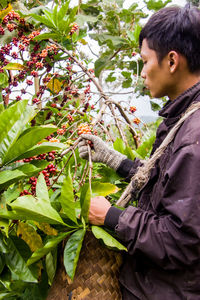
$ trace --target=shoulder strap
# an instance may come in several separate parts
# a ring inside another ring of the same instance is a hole
[[[137,171],[133,177],[132,177],[131,181],[119,199],[116,204],[119,206],[125,207],[128,202],[130,201],[132,192],[141,190],[144,185],[146,184],[149,179],[151,170],[155,165],[155,163],[157,160],[164,152],[166,148],[174,138],[178,130],[185,120],[197,110],[200,109],[200,102],[193,102],[179,120],[170,131],[161,144],[156,150],[152,156],[152,157],[146,160],[141,167],[139,167]]]

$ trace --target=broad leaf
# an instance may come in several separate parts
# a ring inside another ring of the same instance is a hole
[[[14,170],[16,169],[22,172],[28,176],[29,177],[33,176],[33,175],[37,174],[45,168],[49,163],[48,161],[44,161],[41,160],[37,161],[33,161],[30,163],[21,163],[21,165],[15,164],[17,165],[13,168]]]
[[[146,3],[148,9],[151,10],[158,10],[164,7],[169,3],[172,1],[170,0],[163,1],[161,0],[151,0],[147,1],[143,1]]]
[[[50,91],[50,92],[54,94],[58,94],[61,90],[63,85],[63,82],[56,78],[53,78],[48,82],[47,87]]]
[[[5,236],[0,232],[0,252],[3,253],[8,253],[9,251],[8,245],[7,245]]]
[[[123,250],[127,251],[127,248],[124,246],[114,238],[107,232],[102,228],[98,226],[92,226],[92,231],[94,235],[97,239],[101,239],[104,243],[105,245],[111,249],[118,250]]]
[[[106,57],[101,57],[95,61],[95,76],[98,77],[99,77],[100,74],[102,70],[111,66],[112,64],[111,59],[110,61],[111,56],[104,56]]]
[[[11,4],[9,3],[7,7],[8,8],[6,8],[2,10],[0,10],[0,18],[3,19],[11,10],[12,12],[12,8],[13,9]],[[3,1],[2,1],[3,3],[5,2]]]
[[[0,190],[4,189],[10,185],[15,182],[17,182],[21,179],[27,177],[27,175],[21,171],[17,170],[8,170],[0,172]]]
[[[34,117],[35,113],[34,109],[31,107],[27,106],[28,102],[28,101],[24,100],[16,103],[1,113],[0,126],[0,130],[1,134],[0,139],[0,163],[1,165],[4,158],[4,157],[12,146],[14,144],[27,123]]]
[[[20,137],[8,151],[5,155],[2,163],[6,163],[18,158],[30,149],[36,144],[42,140],[42,139],[56,131],[58,129],[54,126],[50,125],[46,125],[38,127],[33,127]]]
[[[57,251],[53,251],[49,252],[46,256],[45,262],[46,266],[46,270],[48,277],[50,285],[53,283],[53,280],[56,273],[57,261]],[[56,248],[55,250],[57,250]]]
[[[49,197],[48,190],[44,177],[45,176],[41,173],[38,178],[37,180],[36,189],[36,194],[37,198],[47,200],[45,201],[50,202]]]
[[[89,36],[98,41],[100,46],[104,44],[106,44],[111,48],[117,50],[118,48],[122,48],[124,45],[125,47],[129,46],[128,41],[125,39],[118,36],[108,35],[110,34],[89,34],[91,35]]]
[[[70,172],[70,170],[69,169],[68,176],[64,179],[61,191],[60,202],[62,206],[63,210],[63,211],[69,219],[73,221],[76,225],[77,224],[77,220],[75,212],[75,206],[74,197],[72,180]]]
[[[46,234],[49,235],[53,236],[57,236],[58,235],[58,231],[54,228],[52,227],[47,223],[41,223],[35,222],[36,226],[42,231]]]
[[[47,28],[57,29],[56,28],[56,27],[53,21],[49,18],[43,17],[45,16],[41,16],[34,14],[30,14],[30,16],[34,18],[34,19],[47,26]]]
[[[9,227],[10,223],[9,220],[4,219],[0,218],[0,230],[5,233],[8,238]]]
[[[53,151],[54,150],[61,150],[67,147],[63,144],[62,143],[52,142],[45,142],[38,145],[33,146],[32,148],[18,157],[16,158],[19,160],[24,159],[22,158],[27,158],[41,154]]]
[[[123,139],[117,138],[113,144],[114,149],[123,154],[125,153],[125,143],[121,140]]]
[[[144,160],[147,157],[150,152],[152,148],[152,146],[155,140],[155,132],[151,132],[151,133],[146,135],[145,137],[144,135],[144,139],[141,145],[138,147],[137,152]]]
[[[0,73],[0,87],[3,88],[7,87],[9,83],[9,80],[8,76],[4,73]]]
[[[3,69],[8,70],[23,70],[26,68],[24,66],[18,63],[8,63],[7,65],[3,67]]]
[[[1,252],[0,254],[0,274],[1,274],[4,268],[5,264],[5,259],[3,254]]]
[[[64,263],[65,269],[70,278],[73,280],[75,273],[79,257],[83,241],[85,234],[86,231],[83,229],[81,229],[72,234],[68,240],[64,250]]]
[[[32,226],[26,223],[20,222],[19,221],[17,228],[17,235],[26,242],[32,252],[33,252],[42,247],[43,245],[41,237],[35,230]]]
[[[54,40],[59,40],[60,38],[60,34],[54,33],[43,33],[45,34],[41,34],[35,37],[34,39],[35,41],[39,41],[51,39]]]
[[[37,280],[33,275],[29,268],[27,267],[26,263],[13,242],[11,239],[7,239],[7,244],[9,249],[9,253],[6,253],[5,256],[5,260],[7,265],[11,272],[12,272],[18,276],[20,280],[27,282],[37,283]]]
[[[64,3],[58,12],[57,15],[57,24],[61,23],[66,15],[67,15],[68,10],[70,1],[66,1],[65,4]]]
[[[53,209],[49,202],[43,199],[39,199],[34,197],[31,195],[27,195],[17,198],[14,202],[10,203],[10,205],[14,212],[20,215],[20,219],[22,217],[26,220],[33,220],[39,222],[44,222],[52,224],[60,224],[65,225],[65,224],[56,210]]]
[[[92,185],[92,197],[100,196],[104,196],[104,197],[110,194],[116,193],[120,190],[119,189],[116,185],[109,183],[93,182]]]
[[[34,252],[30,258],[28,259],[27,264],[28,265],[30,265],[42,258],[44,256],[51,251],[63,240],[71,233],[74,231],[68,231],[70,232],[60,233],[58,236],[50,238],[46,243],[43,248],[41,248]]]
[[[87,224],[88,222],[88,217],[90,204],[90,200],[91,198],[92,192],[90,188],[90,185],[89,184],[85,184],[81,192],[80,200],[81,206],[81,218],[82,216]]]

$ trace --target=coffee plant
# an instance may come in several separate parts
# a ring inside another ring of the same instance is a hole
[[[91,226],[88,222],[88,212],[91,196],[106,196],[114,205],[126,184],[114,171],[101,164],[92,164],[90,154],[88,162],[79,157],[77,146],[83,133],[98,135],[116,149],[131,159],[138,157],[144,159],[148,156],[155,138],[155,123],[147,127],[137,115],[137,110],[132,99],[126,103],[117,101],[110,97],[117,85],[142,94],[146,93],[139,76],[141,65],[138,53],[138,38],[141,27],[140,20],[146,16],[135,2],[129,9],[123,9],[123,1],[89,1],[83,5],[80,0],[78,6],[72,7],[68,0],[54,1],[43,0],[37,1],[13,1],[1,0],[0,8],[0,163],[0,299],[46,299],[48,290],[52,284],[56,271],[58,245],[68,237],[64,252],[64,263],[68,276],[73,280],[83,239],[87,230],[91,230],[97,238],[101,238],[108,247],[126,251],[126,248],[122,245],[105,230],[97,226]],[[98,43],[99,55],[95,58],[94,50],[88,45],[92,38]],[[148,8],[156,10],[161,3],[153,0],[145,2]],[[88,145],[88,152],[92,152],[92,145]],[[104,92],[105,85],[111,92]],[[92,56],[87,55],[91,49]]]

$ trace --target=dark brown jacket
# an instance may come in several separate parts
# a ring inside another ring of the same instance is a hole
[[[114,228],[119,237],[127,246],[129,254],[125,254],[120,279],[124,292],[123,300],[131,300],[136,299],[147,300],[200,300],[200,109],[186,120],[178,131],[173,141],[167,148],[165,152],[157,162],[156,167],[152,170],[150,179],[139,195],[138,207],[129,206],[123,212],[113,207],[107,213],[105,225]],[[192,102],[200,101],[200,82],[175,99],[167,103],[160,113],[164,120],[158,128],[156,140],[153,148],[153,152],[161,143],[169,131]],[[137,159],[133,162],[127,159],[121,163],[118,171],[122,177],[130,177],[134,174],[139,163]]]

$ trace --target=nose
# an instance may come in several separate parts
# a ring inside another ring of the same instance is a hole
[[[144,66],[141,71],[141,76],[144,80],[146,78],[146,74],[144,70]]]

